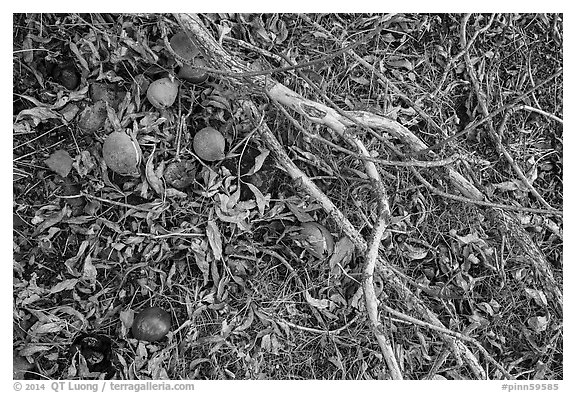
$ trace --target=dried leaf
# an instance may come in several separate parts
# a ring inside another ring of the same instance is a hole
[[[413,246],[408,243],[403,243],[402,246],[402,251],[405,256],[412,260],[416,260],[423,259],[428,254],[428,250],[424,248]]]
[[[88,151],[84,150],[80,154],[76,156],[74,161],[73,166],[81,177],[84,177],[91,171],[96,167],[96,163],[94,159]]]
[[[528,319],[528,324],[532,330],[538,333],[545,331],[547,327],[549,321],[547,317],[541,316],[537,316],[539,317],[532,317]]]
[[[296,205],[295,203],[287,202],[286,205],[289,209],[296,217],[298,221],[303,222],[314,221],[314,218],[309,214],[300,206]]]
[[[406,59],[397,59],[395,60],[387,60],[386,63],[390,66],[396,68],[404,68],[410,71],[412,71],[414,67],[412,63]]]
[[[80,110],[79,108],[76,104],[70,103],[63,108],[59,110],[59,112],[62,116],[65,121],[68,122],[72,121],[76,115],[77,115]]]
[[[207,228],[206,230],[208,238],[209,243],[213,252],[215,259],[220,260],[222,259],[222,241],[220,232],[214,220],[209,220],[207,224]]]
[[[67,205],[62,210],[55,212],[50,213],[43,217],[44,221],[37,227],[33,234],[35,236],[41,233],[47,229],[61,222],[63,218],[70,215],[70,209]]]
[[[261,348],[267,352],[277,355],[279,354],[279,349],[281,349],[281,346],[275,334],[267,334],[262,337],[261,344]]]
[[[127,329],[131,328],[131,327],[133,323],[135,312],[131,309],[126,310],[120,311],[119,318],[122,323],[123,326]]]
[[[155,192],[159,195],[163,195],[164,189],[162,181],[157,175],[154,169],[153,161],[155,150],[155,146],[147,161],[145,172],[147,181]]]
[[[29,35],[24,38],[24,39],[22,43],[22,56],[25,63],[30,64],[33,62],[33,58],[34,50],[32,42],[32,40]]]
[[[17,123],[20,120],[25,117],[29,117],[33,119],[32,120],[35,126],[47,120],[52,119],[60,119],[61,115],[57,112],[51,109],[44,107],[36,107],[29,109],[23,110],[18,114],[15,122]]]
[[[252,324],[254,320],[254,313],[252,308],[250,306],[248,315],[246,318],[243,323],[234,329],[234,332],[240,332],[245,330],[249,328]]]
[[[355,82],[361,85],[363,85],[365,86],[370,84],[370,82],[366,77],[362,76],[350,76],[350,79]]]
[[[36,335],[42,334],[53,333],[57,333],[61,331],[63,326],[61,322],[47,322],[47,323],[40,325],[33,329],[33,332],[30,333]]]
[[[43,345],[35,343],[30,343],[25,345],[23,349],[18,352],[22,356],[32,356],[40,352],[46,352],[53,348],[53,345]]]
[[[257,187],[250,183],[246,183],[246,184],[254,194],[256,199],[256,203],[258,207],[259,213],[264,216],[265,209],[269,204],[270,199],[269,195],[265,197],[260,191]]]
[[[529,297],[533,299],[538,305],[544,308],[546,308],[548,305],[546,296],[543,291],[535,289],[527,288],[525,288],[525,291]]]
[[[50,289],[50,294],[52,294],[60,292],[66,290],[70,290],[74,288],[78,282],[78,279],[68,279],[62,281],[58,283]]]
[[[329,261],[329,266],[333,270],[339,263],[344,269],[351,259],[354,249],[354,245],[348,237],[344,236],[336,243],[334,251]],[[340,271],[340,269],[337,270]]]
[[[210,272],[210,265],[206,258],[206,253],[207,251],[206,242],[198,239],[194,239],[191,243],[191,248],[194,252],[195,263],[203,274],[204,286],[208,283]]]
[[[260,154],[255,158],[255,162],[253,167],[245,174],[247,175],[251,175],[259,171],[270,152],[268,149],[262,149]]]
[[[495,187],[502,191],[513,191],[518,190],[518,186],[515,182],[511,181],[505,181],[507,182],[497,183],[499,184],[494,184],[494,188]]]
[[[91,256],[89,255],[85,258],[83,269],[82,278],[89,282],[93,284],[95,284],[97,280],[97,270],[95,266],[93,265]]]
[[[50,169],[58,174],[63,177],[67,176],[71,170],[73,161],[67,151],[63,150],[58,150],[51,154],[49,158],[44,161]]]
[[[72,52],[76,57],[81,65],[86,71],[90,71],[90,66],[89,68],[88,64],[81,54],[76,44],[72,42],[70,42],[70,48]]]
[[[476,231],[465,236],[456,236],[457,239],[464,244],[476,244],[487,247],[487,243],[482,239],[481,239]]]
[[[320,300],[315,298],[311,296],[308,290],[305,290],[305,297],[307,302],[312,306],[320,310],[328,308],[330,303],[328,299],[322,299]]]

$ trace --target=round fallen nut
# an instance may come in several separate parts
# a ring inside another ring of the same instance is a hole
[[[169,107],[175,102],[178,92],[178,83],[167,78],[161,78],[151,83],[148,88],[147,93],[147,97],[151,104],[155,107],[159,109],[164,109]]]
[[[148,307],[135,316],[131,330],[134,338],[151,342],[158,341],[164,338],[170,330],[171,326],[171,318],[169,313],[159,307]]]
[[[141,161],[141,151],[137,142],[133,140],[130,136],[123,132],[117,132],[115,131],[108,135],[103,145],[102,152],[104,160],[108,168],[118,174],[126,176],[138,176],[140,172],[139,169],[139,165]]]
[[[199,51],[196,46],[192,41],[187,35],[183,30],[179,32],[170,38],[170,45],[173,51],[179,56],[186,60],[190,60],[199,54]]]
[[[204,82],[208,79],[208,72],[199,69],[196,67],[206,67],[207,65],[203,59],[197,58],[193,61],[194,65],[188,65],[186,64],[181,67],[177,75],[180,78],[195,84],[200,84]]]
[[[205,161],[215,161],[222,160],[225,156],[224,152],[225,146],[225,140],[223,135],[217,130],[211,127],[205,127],[196,133],[193,140],[193,148],[196,155]]]
[[[75,90],[79,86],[80,82],[80,76],[76,68],[72,65],[60,65],[56,66],[53,72],[56,81],[65,87],[69,90]]]

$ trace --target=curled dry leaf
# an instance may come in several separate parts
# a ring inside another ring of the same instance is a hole
[[[207,231],[208,240],[213,252],[215,259],[218,260],[222,259],[222,241],[220,232],[214,220],[209,220],[207,224],[206,233]]]
[[[155,150],[155,146],[153,150],[148,159],[146,165],[146,171],[145,169],[146,178],[148,182],[152,188],[158,195],[162,195],[164,192],[164,187],[161,179],[159,178],[154,170],[154,166],[153,161]]]

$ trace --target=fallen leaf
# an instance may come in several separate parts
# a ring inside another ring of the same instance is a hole
[[[546,308],[548,304],[546,296],[543,291],[535,289],[528,288],[524,288],[527,295],[531,298],[540,306],[544,308]]]
[[[92,284],[95,284],[97,280],[97,270],[95,266],[93,265],[91,256],[89,255],[85,258],[83,269],[83,274],[82,278],[88,281]]]
[[[256,199],[256,203],[258,207],[259,213],[263,216],[265,211],[266,206],[268,206],[270,200],[270,196],[265,197],[257,187],[250,183],[246,183],[246,184],[254,194]]]
[[[267,149],[262,149],[260,154],[255,158],[255,162],[253,167],[245,174],[247,175],[251,175],[259,171],[261,168],[267,156],[269,155],[270,151]]]
[[[387,65],[388,65],[395,68],[404,68],[410,71],[412,71],[414,67],[412,63],[409,61],[405,59],[397,59],[395,60],[390,60],[386,61]]]
[[[306,301],[312,306],[318,309],[322,310],[328,308],[331,302],[327,299],[322,299],[320,300],[315,298],[311,296],[307,289],[304,293],[305,295]]]
[[[344,269],[351,259],[354,249],[354,245],[348,237],[345,236],[338,240],[335,246],[334,251],[329,261],[329,265],[332,270],[335,266],[339,264]]]
[[[547,317],[538,317],[532,317],[528,319],[528,324],[532,330],[538,333],[545,331],[547,327],[549,321]]]
[[[22,44],[22,55],[23,59],[27,64],[31,64],[33,61],[34,48],[33,47],[32,40],[30,36],[26,36],[23,41]]]
[[[78,279],[68,279],[60,282],[51,288],[50,291],[51,294],[57,293],[66,290],[70,290],[74,288],[78,282]]]
[[[363,76],[354,77],[356,76],[350,76],[350,79],[355,82],[361,85],[369,85],[370,83],[370,81],[366,78]]]
[[[208,281],[210,272],[210,265],[206,258],[207,247],[206,242],[199,239],[194,239],[191,243],[190,247],[194,253],[195,262],[197,266],[203,274],[204,285],[206,285]]]
[[[206,232],[208,237],[208,240],[213,252],[215,259],[220,260],[222,259],[222,241],[220,232],[214,220],[209,220],[207,224]]]
[[[402,248],[402,250],[405,256],[412,260],[416,260],[423,259],[428,254],[428,250],[424,248],[413,246],[407,243],[403,243]]]
[[[153,150],[149,157],[147,161],[145,170],[146,178],[148,182],[154,191],[160,196],[164,194],[164,189],[162,181],[155,171],[153,161],[155,150],[155,145]]]
[[[25,117],[31,117],[35,127],[42,122],[51,119],[60,119],[61,115],[57,112],[49,108],[43,107],[34,107],[36,108],[27,109],[23,110],[17,115],[16,122]]]

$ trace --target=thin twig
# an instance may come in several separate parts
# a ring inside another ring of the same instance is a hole
[[[542,209],[507,205],[472,199],[457,195],[447,193],[436,188],[423,177],[418,171],[411,167],[412,172],[424,186],[437,195],[454,200],[466,203],[476,204],[476,205],[500,209],[510,211],[517,211],[538,214],[562,216],[563,212],[552,208],[550,209]]]
[[[81,196],[85,197],[89,199],[93,199],[101,202],[118,206],[126,208],[140,211],[151,212],[155,212],[155,210],[148,208],[135,205],[132,205],[116,201],[95,196],[87,193],[82,192],[78,195],[66,196],[61,196],[68,198],[73,198]]]
[[[546,117],[556,121],[561,124],[563,125],[563,120],[560,118],[552,114],[537,108],[532,107],[528,105],[521,105],[516,108],[520,110],[525,110],[540,114]]]
[[[261,310],[262,313],[273,319],[277,321],[285,324],[296,329],[308,332],[333,336],[337,335],[344,330],[348,328],[353,324],[359,319],[359,315],[355,315],[351,320],[344,325],[340,327],[333,330],[324,330],[298,325],[282,318],[277,317],[270,314],[263,310]]]

